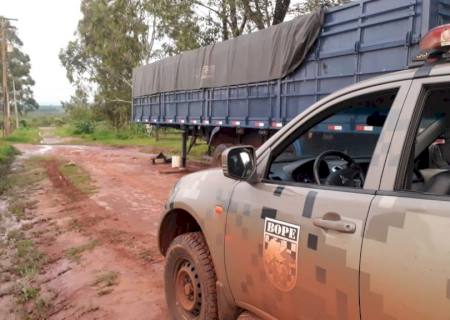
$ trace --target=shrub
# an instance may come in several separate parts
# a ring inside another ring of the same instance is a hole
[[[143,137],[148,136],[148,132],[146,126],[143,124],[137,124],[133,123],[129,125],[129,130],[131,134],[132,135],[138,137]]]
[[[129,133],[123,132],[120,132],[116,133],[116,138],[122,140],[126,140],[130,138],[131,137],[127,134]]]
[[[78,135],[87,134],[91,134],[94,132],[95,128],[95,124],[93,121],[89,120],[81,120],[74,123],[74,134]]]

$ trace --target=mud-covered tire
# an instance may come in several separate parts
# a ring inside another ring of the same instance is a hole
[[[174,239],[169,248],[166,255],[164,278],[165,278],[165,289],[166,299],[170,314],[172,319],[179,320],[184,319],[213,320],[218,319],[217,310],[216,275],[209,250],[203,235],[199,232],[193,232],[180,235]]]

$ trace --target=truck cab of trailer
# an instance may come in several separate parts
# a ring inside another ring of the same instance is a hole
[[[319,101],[289,123],[257,150],[250,146],[233,147],[222,153],[223,168],[203,171],[183,177],[174,188],[167,202],[160,226],[159,237],[160,250],[166,258],[165,273],[165,287],[168,306],[173,319],[235,319],[244,311],[263,319],[449,319],[450,313],[450,244],[447,237],[450,226],[450,156],[448,139],[450,132],[450,64],[447,58],[450,42],[450,25],[445,25],[430,32],[421,42],[428,60],[422,67],[378,77],[343,89]]]

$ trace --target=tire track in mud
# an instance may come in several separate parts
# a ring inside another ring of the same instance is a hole
[[[40,283],[44,291],[56,292],[51,313],[49,319],[167,319],[162,280],[162,257],[157,249],[155,236],[149,233],[138,233],[120,219],[120,213],[112,209],[106,209],[77,188],[59,169],[60,162],[57,158],[43,161],[49,182],[45,192],[40,196],[41,200],[38,209],[41,215],[60,227],[63,231],[51,238],[41,241],[45,251],[51,258],[45,272],[45,279]],[[94,284],[103,274],[115,274],[118,282],[101,288]],[[77,259],[71,261],[67,253],[71,250],[85,246],[94,242],[93,248],[82,252]]]
[[[92,235],[103,245],[109,245],[114,250],[125,258],[136,260],[140,260],[144,264],[161,262],[163,259],[155,246],[156,242],[156,237],[150,233],[144,234],[131,233],[122,229],[122,227],[116,218],[118,213],[104,208],[98,204],[87,195],[74,186],[67,177],[63,175],[59,169],[58,161],[54,160],[47,160],[46,165],[47,173],[50,181],[55,189],[66,197],[68,201],[67,205],[62,209],[77,220],[74,227],[87,234]],[[150,246],[153,252],[148,252]],[[147,254],[144,258],[143,252]],[[143,238],[147,241],[139,240]],[[129,246],[122,246],[124,244]]]
[[[42,186],[42,191],[29,195],[38,200],[37,216],[45,222],[41,228],[59,228],[59,231],[41,237],[39,241],[41,249],[50,257],[51,262],[46,268],[42,281],[43,291],[57,292],[56,298],[52,299],[54,309],[49,320],[67,319],[169,319],[164,295],[163,274],[163,258],[158,251],[156,238],[159,218],[165,201],[173,185],[183,174],[165,175],[159,174],[159,169],[168,168],[168,165],[151,166],[148,155],[135,148],[114,148],[95,146],[53,146],[44,152],[40,152],[43,146],[19,145],[19,149],[26,155],[44,157],[42,165],[48,178]],[[89,174],[96,189],[96,193],[88,195],[80,191],[60,170],[66,171],[60,164],[72,163],[80,167]],[[117,275],[117,284],[102,289],[93,284],[100,275],[113,274]],[[68,256],[68,252],[77,252],[80,248],[88,248],[79,255],[74,253],[74,258]]]

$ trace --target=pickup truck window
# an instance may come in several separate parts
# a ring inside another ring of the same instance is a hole
[[[369,94],[354,98],[329,108],[306,128],[302,127],[286,142],[285,147],[273,154],[267,179],[275,181],[286,181],[302,183],[353,187],[362,188],[372,156],[390,109],[396,96],[397,89]],[[324,159],[320,158],[315,169],[318,157],[324,153],[329,153],[324,155]]]
[[[450,84],[445,87],[428,88],[425,93],[425,99],[423,104],[417,107],[418,111],[421,115],[420,120],[410,129],[416,137],[413,144],[409,151],[409,156],[404,158],[409,162],[405,166],[407,169],[403,190],[435,195],[450,196],[450,111],[449,107],[450,95]]]

